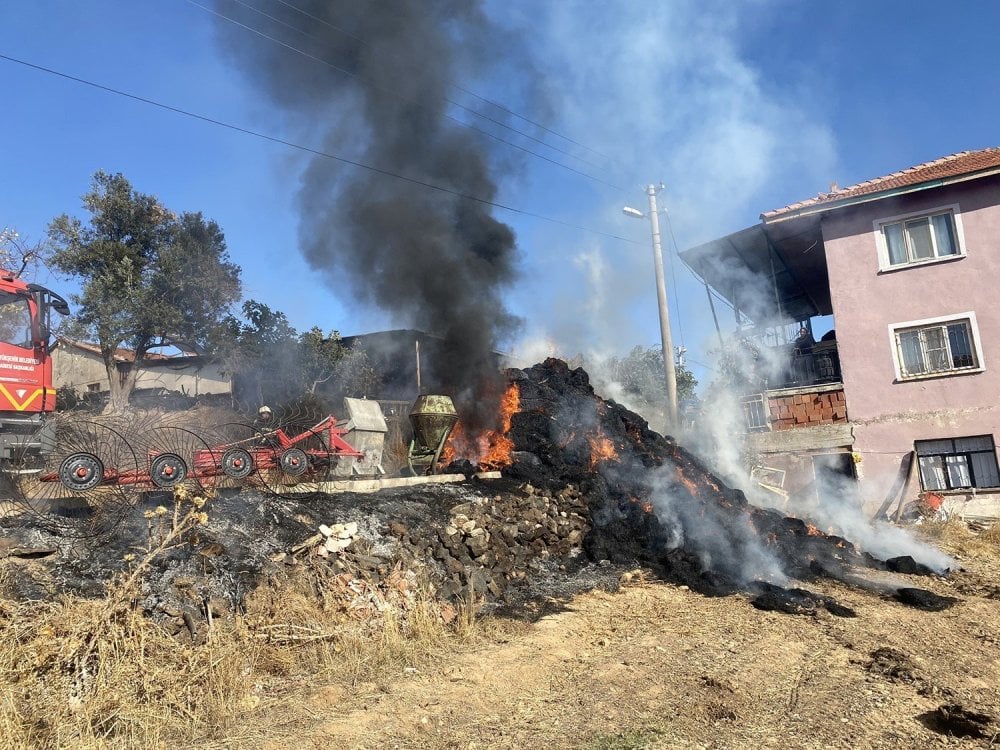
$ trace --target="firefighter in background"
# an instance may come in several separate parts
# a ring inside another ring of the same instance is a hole
[[[254,427],[257,433],[256,442],[260,445],[271,445],[271,434],[274,429],[274,423],[272,410],[266,405],[262,405],[258,410],[257,417],[254,421]]]

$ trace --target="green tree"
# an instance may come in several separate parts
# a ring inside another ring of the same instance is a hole
[[[76,312],[65,328],[70,335],[95,340],[100,346],[111,394],[108,410],[117,411],[126,407],[142,363],[152,349],[178,344],[188,348],[207,345],[232,303],[240,297],[239,267],[230,262],[223,233],[216,223],[197,213],[173,214],[153,196],[137,192],[123,175],[96,172],[89,192],[83,196],[83,204],[90,216],[88,222],[63,214],[52,221],[48,234],[54,250],[50,261],[56,269],[81,280],[81,293],[75,296]],[[120,377],[114,355],[120,347],[134,351],[134,360]]]
[[[665,399],[664,370],[664,362],[662,349],[658,347],[644,347],[640,345],[634,347],[625,358],[611,358],[608,362],[609,368],[628,393],[642,397],[648,402]],[[678,400],[694,398],[697,382],[690,370],[681,364],[675,365]]]
[[[298,351],[298,334],[289,323],[285,314],[255,300],[246,300],[242,306],[242,317],[227,316],[218,330],[219,336],[214,346],[227,372],[233,379],[235,401],[244,407],[281,404],[301,394],[301,378],[297,367]]]
[[[220,330],[221,335],[216,347],[229,373],[233,376],[237,401],[246,408],[263,405],[284,408],[305,399],[313,410],[325,410],[344,396],[366,396],[377,378],[366,355],[345,346],[337,330],[324,334],[322,328],[314,327],[298,335],[283,313],[255,300],[248,300],[242,305],[242,317],[228,316]]]
[[[320,327],[314,327],[301,334],[299,341],[301,346],[301,370],[303,377],[304,392],[315,395],[319,387],[329,382],[337,373],[339,364],[348,351],[342,342],[339,331],[332,331],[325,336]]]
[[[300,336],[302,371],[305,377],[305,391],[311,394],[322,394],[331,402],[337,402],[344,397],[368,397],[380,378],[365,351],[351,348],[345,345],[338,331],[334,330],[324,335],[320,327],[314,327]]]
[[[602,378],[618,384],[626,395],[630,406],[642,413],[653,423],[660,425],[665,424],[666,406],[666,391],[662,348],[636,345],[625,358],[612,357],[602,363],[599,371]],[[697,381],[691,372],[683,365],[679,364],[675,366],[677,385],[677,397],[679,401],[694,398]]]

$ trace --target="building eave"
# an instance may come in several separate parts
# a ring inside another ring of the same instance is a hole
[[[826,201],[779,213],[767,212],[760,214],[761,221],[766,225],[773,225],[798,218],[814,215],[885,199],[988,177],[1000,174],[999,166],[955,176],[940,178],[920,183],[865,194]]]

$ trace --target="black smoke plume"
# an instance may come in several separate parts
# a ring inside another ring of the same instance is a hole
[[[493,353],[514,331],[519,321],[505,309],[501,293],[515,279],[515,237],[510,227],[494,218],[488,205],[452,193],[493,201],[497,191],[490,140],[454,121],[469,118],[448,104],[459,76],[487,60],[502,35],[490,25],[477,0],[298,0],[252,3],[266,16],[232,0],[219,0],[216,11],[280,41],[265,39],[227,20],[219,20],[219,30],[241,68],[301,130],[298,137],[318,149],[453,191],[443,192],[316,156],[305,168],[297,201],[300,213],[299,241],[307,260],[336,292],[348,292],[361,302],[387,310],[397,323],[444,337],[444,355],[429,363],[424,386],[456,396],[465,421],[484,426],[496,403],[476,409],[484,393],[500,392],[500,373]]]

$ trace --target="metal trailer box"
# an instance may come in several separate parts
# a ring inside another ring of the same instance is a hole
[[[364,454],[363,458],[337,462],[331,472],[334,477],[369,476],[377,476],[385,473],[382,464],[385,437],[388,429],[384,416],[377,401],[353,398],[345,398],[344,403],[348,418],[339,422],[337,426],[348,431],[342,438],[358,451]]]

